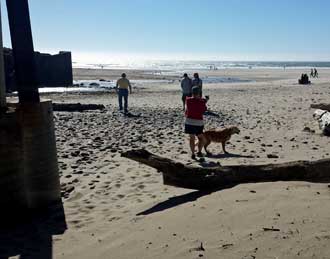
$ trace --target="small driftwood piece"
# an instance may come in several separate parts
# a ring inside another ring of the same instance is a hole
[[[266,228],[266,227],[262,229],[265,231],[279,232],[281,230],[277,228],[275,228],[271,227],[273,228]]]
[[[227,166],[212,168],[205,168],[190,166],[165,158],[159,156],[142,149],[143,150],[134,150],[123,153],[122,156],[152,167],[160,171],[163,175],[164,184],[178,187],[201,190],[219,189],[244,183],[270,182],[281,181],[299,181],[322,182],[330,182],[330,159],[314,161],[301,161],[277,164],[259,165],[243,165]]]
[[[316,109],[325,110],[330,112],[330,104],[327,104],[322,103],[318,104],[311,104],[311,108]]]
[[[80,112],[90,110],[104,110],[105,108],[105,106],[101,104],[90,104],[72,103],[53,103],[53,110],[55,111],[59,111],[76,112]]]

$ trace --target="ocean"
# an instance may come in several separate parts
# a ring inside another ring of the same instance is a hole
[[[73,67],[77,68],[100,69],[116,69],[139,70],[146,70],[145,73],[175,76],[181,77],[184,72],[188,72],[208,70],[235,69],[263,69],[267,68],[278,69],[295,69],[326,68],[330,69],[330,62],[287,62],[255,61],[244,62],[214,61],[138,61],[133,62],[98,64],[86,64],[74,62]],[[73,87],[40,88],[40,92],[50,93],[51,92],[95,92],[112,90],[115,86],[115,80],[75,80]],[[221,77],[213,76],[209,77],[203,78],[203,82],[207,84],[224,83],[251,82],[253,81],[231,77]],[[173,83],[173,80],[163,79],[165,80],[158,79],[156,80],[131,80],[132,85],[139,87],[150,86],[162,84],[168,84]]]
[[[243,69],[265,69],[263,68],[286,69],[313,68],[330,68],[330,62],[308,61],[234,61],[236,62],[228,61],[167,61],[159,61],[150,61],[135,61],[127,62],[129,61],[122,62],[98,64],[88,63],[84,64],[84,63],[73,62],[73,67],[80,68],[84,68],[97,69],[101,68],[106,69],[132,69],[153,70],[157,70],[171,73],[172,72],[182,73],[183,71],[196,70],[201,70],[234,69],[240,68]]]

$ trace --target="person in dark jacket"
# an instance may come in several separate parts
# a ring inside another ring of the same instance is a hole
[[[198,73],[194,73],[194,79],[192,81],[192,86],[195,87],[193,86],[198,86],[200,89],[200,94],[202,98],[202,94],[203,88],[202,90],[203,84],[203,83],[201,79],[200,78]]]
[[[181,82],[182,95],[183,109],[184,111],[185,109],[185,105],[186,97],[191,97],[192,95],[192,80],[189,78],[187,73],[185,73]]]

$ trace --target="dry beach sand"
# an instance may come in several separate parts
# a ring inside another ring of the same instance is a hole
[[[130,79],[171,79],[170,83],[149,84],[145,87],[134,87],[134,92],[129,98],[130,112],[142,115],[136,118],[124,116],[117,111],[117,98],[113,91],[102,93],[78,93],[44,94],[43,98],[49,98],[56,102],[98,103],[106,106],[105,111],[92,111],[79,113],[55,112],[55,120],[62,191],[68,229],[64,235],[54,236],[53,249],[54,258],[86,259],[97,258],[190,258],[261,258],[265,259],[286,258],[330,258],[330,185],[324,183],[288,182],[245,184],[213,193],[205,193],[162,185],[162,177],[156,170],[121,157],[121,153],[127,150],[144,147],[151,152],[182,162],[199,166],[278,163],[288,161],[330,158],[330,138],[321,135],[317,123],[313,118],[313,110],[309,108],[311,103],[330,102],[330,70],[319,70],[320,78],[314,80],[311,86],[299,86],[296,81],[303,71],[294,69],[232,70],[200,71],[202,79],[209,76],[236,77],[253,81],[245,83],[206,84],[203,92],[211,97],[207,107],[220,116],[205,116],[206,128],[220,127],[224,125],[238,125],[242,134],[233,136],[226,148],[232,155],[224,156],[220,145],[212,144],[209,150],[218,155],[214,158],[206,158],[206,163],[200,164],[190,159],[187,140],[183,132],[183,116],[179,84],[175,76],[153,75],[144,71],[126,71]],[[116,79],[121,72],[117,70],[97,70],[75,69],[75,79]]]

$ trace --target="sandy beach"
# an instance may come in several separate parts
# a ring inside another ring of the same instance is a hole
[[[202,79],[209,77],[229,77],[250,80],[245,83],[220,83],[204,85],[204,94],[211,96],[207,107],[219,116],[205,116],[206,129],[235,125],[240,128],[241,134],[233,136],[227,148],[231,155],[224,155],[220,145],[212,144],[209,149],[216,156],[201,164],[190,159],[187,138],[183,132],[184,115],[182,110],[181,95],[178,76],[139,70],[125,71],[129,79],[144,80],[167,79],[167,83],[152,83],[142,87],[133,85],[133,94],[129,96],[129,111],[141,117],[126,117],[118,111],[117,96],[113,90],[100,93],[67,93],[43,94],[42,98],[51,99],[55,102],[73,102],[103,104],[107,108],[103,111],[71,112],[55,112],[55,120],[58,155],[61,178],[62,193],[68,229],[63,236],[53,236],[53,258],[77,259],[106,258],[151,258],[243,258],[247,259],[258,258],[268,259],[285,258],[330,258],[330,220],[329,211],[330,183],[288,182],[245,184],[211,193],[176,188],[163,185],[161,175],[154,169],[121,157],[122,152],[133,149],[144,148],[153,153],[187,164],[198,166],[277,163],[301,160],[316,160],[330,157],[330,138],[322,136],[310,105],[314,103],[329,103],[330,89],[330,69],[319,69],[319,79],[313,79],[310,86],[298,85],[297,80],[304,71],[297,69],[226,69],[214,71],[199,71]],[[115,80],[121,75],[121,70],[110,70],[74,69],[75,80]]]

